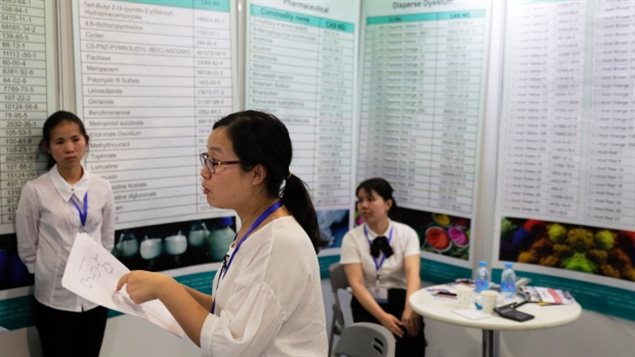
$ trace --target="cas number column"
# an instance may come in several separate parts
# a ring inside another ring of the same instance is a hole
[[[0,233],[14,230],[13,224],[21,189],[25,182],[38,176],[45,167],[45,158],[39,154],[38,145],[41,133],[41,129],[48,112],[53,110],[54,103],[52,89],[56,84],[51,70],[53,58],[52,21],[49,17],[52,12],[52,6],[43,0],[0,0],[1,18],[0,47],[1,51],[0,95],[2,99],[0,108]]]

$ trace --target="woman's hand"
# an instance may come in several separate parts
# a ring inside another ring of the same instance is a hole
[[[379,319],[380,323],[392,333],[399,338],[403,337],[404,333],[403,324],[398,318],[393,315],[388,313],[384,313],[382,317]]]
[[[415,313],[410,307],[406,307],[403,312],[402,316],[401,321],[407,332],[411,336],[415,336],[418,334],[421,327],[420,324],[421,320],[418,314]]]
[[[177,283],[171,278],[163,274],[145,271],[131,271],[121,277],[115,290],[118,291],[125,285],[126,287],[126,291],[133,302],[139,304],[152,300],[157,299],[162,291],[166,291],[172,282]]]

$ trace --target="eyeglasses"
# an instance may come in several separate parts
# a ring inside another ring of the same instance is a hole
[[[211,159],[208,158],[208,154],[206,153],[201,153],[199,156],[202,165],[206,167],[210,172],[210,173],[215,174],[215,167],[217,166],[221,166],[235,164],[239,164],[243,162],[239,160],[223,161],[219,161]]]

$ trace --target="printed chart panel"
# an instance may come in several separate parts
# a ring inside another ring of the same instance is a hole
[[[365,31],[364,36],[362,101],[358,167],[359,177],[366,178],[382,175],[394,184],[399,203],[406,207],[470,217],[473,212],[481,126],[484,113],[484,95],[489,35],[489,10],[487,2],[458,2],[452,6],[393,8],[392,3],[377,1],[365,2]]]
[[[302,3],[276,1],[251,1],[249,5],[247,34],[246,97],[247,108],[260,109],[273,113],[286,123],[292,137],[294,149],[292,172],[308,183],[314,202],[318,208],[348,208],[351,203],[351,194],[353,118],[353,107],[355,80],[359,7],[359,2],[322,1],[309,8],[297,5]]]
[[[53,25],[53,10],[51,2],[43,0],[0,0],[2,11],[0,18],[1,29],[0,36],[1,61],[0,88],[1,103],[0,108],[0,234],[14,232],[14,219],[21,188],[26,181],[35,178],[45,169],[46,159],[39,154],[38,146],[41,138],[41,128],[49,112],[53,111],[57,106],[56,41]]]
[[[635,271],[635,39],[635,3],[627,0],[607,1],[517,1],[508,6],[505,52],[504,92],[500,132],[499,168],[497,191],[496,229],[500,239],[493,249],[500,260],[518,262],[529,271],[598,284],[589,295],[605,295],[605,285],[633,290]],[[622,304],[614,300],[602,303],[608,306]],[[583,296],[589,292],[578,292]]]
[[[229,0],[210,1],[194,0],[160,0],[103,1],[85,0],[73,4],[78,110],[91,134],[90,150],[86,161],[88,169],[104,177],[112,183],[115,195],[117,227],[122,228],[184,219],[216,215],[201,193],[200,186],[198,153],[205,151],[207,137],[215,121],[232,111],[234,106],[235,56]]]

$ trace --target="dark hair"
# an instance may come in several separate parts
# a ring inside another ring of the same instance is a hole
[[[71,112],[63,111],[57,111],[49,116],[44,123],[42,131],[42,138],[39,145],[41,152],[47,155],[47,169],[52,168],[56,163],[54,159],[47,149],[50,143],[52,132],[57,126],[64,122],[69,122],[77,124],[82,135],[85,139],[87,147],[89,142],[89,138],[84,125],[80,118]]]
[[[374,191],[385,200],[392,200],[392,205],[388,212],[388,216],[392,219],[395,219],[397,203],[393,196],[393,189],[388,181],[379,177],[371,178],[364,181],[359,184],[356,189],[356,196],[361,189],[370,195]]]
[[[267,192],[271,197],[280,197],[282,202],[305,231],[311,240],[316,251],[321,242],[316,213],[306,186],[306,183],[296,176],[290,173],[289,169],[292,159],[292,145],[289,133],[285,125],[274,115],[258,111],[249,110],[231,114],[214,123],[213,130],[224,126],[238,158],[242,161],[241,168],[246,171],[251,170],[257,164],[263,165],[267,171],[265,184]],[[284,188],[280,190],[284,180]]]

